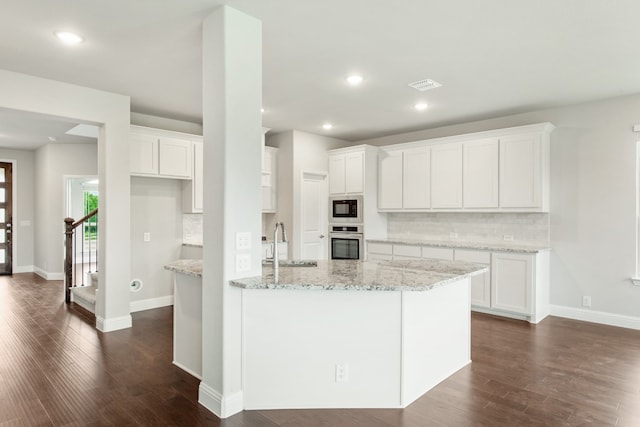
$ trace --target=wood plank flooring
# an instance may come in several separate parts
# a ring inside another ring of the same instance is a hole
[[[45,281],[32,274],[16,274],[12,277],[0,276],[0,426],[122,426],[126,425],[223,426],[227,427],[322,426],[384,427],[399,426],[640,426],[640,331],[636,331],[551,317],[537,325],[478,314],[472,316],[472,364],[446,380],[406,409],[370,409],[246,411],[222,421],[197,404],[198,381],[172,365],[172,308],[165,308],[135,313],[133,329],[103,334],[95,330],[92,316],[80,308],[63,304],[61,282]]]

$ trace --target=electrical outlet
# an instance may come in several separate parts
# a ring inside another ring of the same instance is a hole
[[[237,254],[236,257],[236,272],[245,272],[250,270],[251,266],[251,255],[249,254]]]
[[[149,232],[145,232],[143,235],[143,241],[146,242],[150,242],[151,240],[151,234]]]
[[[236,250],[246,250],[251,249],[251,233],[249,232],[237,232],[236,235]]]
[[[582,301],[583,308],[584,307],[591,307],[591,297],[589,296],[583,296]]]
[[[458,234],[454,232],[452,232],[449,234],[449,238],[452,239],[456,239],[458,238]]]
[[[514,239],[513,235],[503,235],[503,240],[506,241],[513,241]]]
[[[335,369],[335,381],[338,382],[348,382],[348,365],[346,364],[336,364]]]

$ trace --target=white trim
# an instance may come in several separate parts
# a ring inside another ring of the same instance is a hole
[[[96,315],[96,327],[99,331],[104,332],[109,332],[123,329],[132,328],[132,318],[130,314],[121,317],[105,319],[105,318]]]
[[[577,320],[607,325],[640,330],[640,317],[623,315],[612,313],[603,312],[565,306],[551,305],[551,315],[561,317]]]
[[[44,270],[38,267],[34,267],[33,272],[46,280],[64,280],[64,273],[60,272],[51,273]]]
[[[135,301],[130,301],[130,312],[136,312],[168,306],[172,306],[174,303],[174,295],[168,295],[166,296],[158,297]]]
[[[35,267],[32,265],[29,265],[25,266],[17,266],[13,269],[13,273],[31,273],[35,272]]]
[[[202,380],[202,376],[196,373],[192,370],[179,363],[174,360],[173,359],[172,364],[186,372],[192,376],[200,380]]]
[[[71,293],[71,300],[73,303],[78,305],[90,312],[95,314],[95,304],[92,304],[87,301],[83,298]]]
[[[242,391],[233,394],[227,398],[223,397],[220,393],[203,382],[201,382],[199,388],[199,395],[198,402],[221,419],[226,418],[243,411],[244,407],[243,402],[243,395]]]

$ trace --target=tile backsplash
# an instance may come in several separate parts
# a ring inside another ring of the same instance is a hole
[[[513,241],[519,244],[548,245],[549,241],[549,213],[388,213],[387,218],[387,226],[388,238],[404,238],[434,240],[452,240],[451,233],[457,234],[455,240],[488,243],[504,242],[504,235],[513,236]]]
[[[203,214],[183,214],[183,243],[190,244],[203,244]]]

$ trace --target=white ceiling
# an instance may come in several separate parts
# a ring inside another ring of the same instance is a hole
[[[630,94],[640,93],[640,48],[637,19],[640,14],[640,2],[636,0],[394,0],[230,0],[226,1],[208,0],[0,0],[0,68],[101,89],[131,96],[131,111],[199,123],[201,119],[201,21],[222,2],[263,20],[263,125],[277,131],[295,129],[354,140]],[[62,47],[52,35],[58,29],[76,30],[86,38],[85,44],[75,48]],[[407,84],[427,77],[442,83],[444,87],[420,93]],[[360,72],[366,80],[360,88],[349,88],[343,79],[351,72]],[[431,106],[420,114],[411,107],[420,99]],[[330,132],[320,128],[326,120],[335,124]],[[7,121],[16,119],[0,116],[0,135]]]

